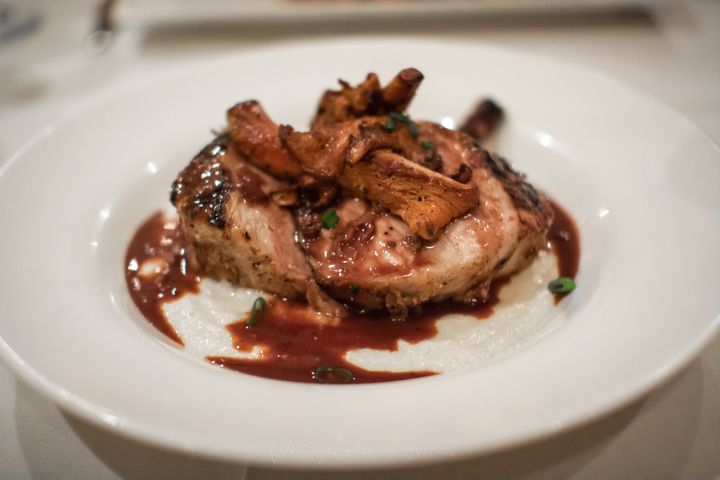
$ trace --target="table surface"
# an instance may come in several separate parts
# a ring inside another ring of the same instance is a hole
[[[430,38],[454,38],[562,59],[599,69],[666,102],[707,132],[716,142],[720,141],[720,0],[690,0],[661,3],[651,9],[562,14],[470,16],[407,22],[379,21],[371,25],[358,23],[309,25],[298,23],[247,25],[243,28],[198,31],[129,29],[118,33],[110,50],[97,56],[83,40],[90,27],[89,0],[40,1],[31,2],[43,17],[35,33],[0,45],[0,166],[36,132],[127,77],[141,76],[204,57],[245,50],[282,41],[380,34],[420,35]],[[642,399],[587,426],[541,442],[487,456],[423,467],[367,472],[332,472],[288,471],[216,462],[149,447],[100,429],[65,412],[18,381],[6,367],[0,365],[0,478],[212,478],[285,479],[318,478],[441,479],[482,477],[547,479],[566,478],[720,478],[720,338],[716,338],[684,371]]]

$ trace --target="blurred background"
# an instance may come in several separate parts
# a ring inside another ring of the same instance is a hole
[[[0,168],[39,132],[126,84],[171,69],[192,68],[198,61],[254,49],[309,40],[332,41],[339,38],[388,36],[454,39],[550,57],[604,72],[664,102],[702,128],[717,143],[720,138],[720,0],[395,0],[109,0],[0,0]],[[0,478],[239,478],[262,479],[339,478],[572,478],[720,478],[720,340],[715,340],[700,358],[676,378],[653,393],[614,414],[556,438],[498,454],[429,467],[394,471],[323,473],[260,468],[213,462],[148,447],[103,431],[69,415],[18,382],[4,366],[0,365]]]

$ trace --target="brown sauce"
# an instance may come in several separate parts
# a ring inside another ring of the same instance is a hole
[[[579,269],[580,255],[580,238],[578,229],[573,219],[568,212],[563,209],[559,204],[551,200],[551,204],[554,216],[548,235],[548,242],[557,259],[559,275],[561,277],[575,278]],[[568,294],[564,293],[555,293],[555,303]]]
[[[387,314],[353,314],[341,320],[325,318],[321,323],[314,312],[305,304],[280,300],[269,301],[260,321],[249,329],[246,323],[247,317],[227,326],[237,350],[250,351],[256,346],[262,347],[261,359],[241,359],[229,357],[206,357],[211,363],[252,375],[275,379],[302,382],[315,382],[313,374],[319,366],[343,367],[352,373],[352,383],[383,382],[416,378],[436,374],[431,371],[390,372],[365,370],[344,360],[348,351],[364,348],[395,351],[400,340],[415,343],[432,338],[437,334],[437,320],[446,314],[461,313],[481,319],[489,317],[498,301],[498,292],[509,279],[495,280],[487,302],[473,306],[452,302],[426,305],[411,314],[407,321],[392,321]],[[138,229],[129,246],[126,258],[126,281],[133,300],[143,314],[153,325],[170,338],[182,345],[181,340],[163,314],[162,303],[176,299],[188,292],[198,293],[200,277],[192,268],[186,256],[187,248],[186,241],[175,224],[165,221],[161,213],[156,213]],[[579,265],[579,234],[574,222],[567,212],[553,201],[554,220],[549,233],[549,246],[557,256],[560,275],[575,278]],[[160,269],[158,274],[150,277],[140,275],[140,266],[149,259],[160,259],[166,267]]]
[[[177,299],[188,292],[195,293],[199,292],[200,275],[193,268],[186,255],[187,249],[185,238],[176,222],[167,222],[161,212],[157,212],[142,224],[133,237],[127,250],[125,262],[125,276],[128,289],[135,304],[148,321],[165,335],[182,346],[182,340],[167,319],[162,308],[163,303]],[[143,265],[158,265],[153,274],[143,275]]]
[[[278,300],[269,303],[261,321],[253,327],[248,328],[245,319],[228,326],[236,349],[249,352],[256,344],[263,349],[262,360],[225,357],[207,357],[210,362],[245,373],[270,378],[300,382],[314,382],[313,374],[317,368],[323,366],[342,367],[352,371],[353,383],[373,383],[408,379],[432,375],[436,373],[431,371],[414,371],[394,372],[365,370],[345,360],[347,352],[362,348],[396,351],[400,340],[413,344],[432,338],[437,334],[436,320],[449,313],[465,313],[481,318],[487,318],[498,301],[498,292],[503,281],[492,287],[490,299],[479,306],[470,306],[454,302],[427,305],[413,313],[408,321],[393,321],[388,314],[367,314],[351,313],[349,317],[323,324],[316,321],[317,315],[307,304]]]

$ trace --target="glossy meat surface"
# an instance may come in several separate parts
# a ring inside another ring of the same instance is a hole
[[[317,282],[337,298],[363,309],[387,309],[401,317],[410,308],[426,302],[453,299],[470,303],[485,300],[491,279],[520,269],[546,244],[545,236],[553,217],[547,199],[533,188],[502,159],[492,156],[480,148],[467,136],[430,123],[419,123],[421,135],[432,140],[442,160],[445,173],[456,172],[463,163],[472,169],[471,181],[480,191],[480,204],[467,214],[451,223],[437,241],[425,242],[410,233],[407,225],[396,216],[375,208],[363,199],[345,199],[336,207],[340,221],[334,229],[322,231],[320,236],[306,243],[306,250]]]

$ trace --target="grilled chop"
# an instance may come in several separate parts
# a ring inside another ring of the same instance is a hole
[[[174,182],[171,198],[179,213],[181,227],[193,247],[195,261],[206,275],[293,299],[305,296],[319,311],[341,313],[340,303],[362,310],[386,310],[403,319],[410,308],[447,299],[473,303],[485,300],[492,280],[523,268],[544,245],[553,214],[548,199],[534,188],[503,159],[484,150],[472,136],[429,122],[413,122],[404,112],[423,77],[419,70],[405,69],[383,88],[373,73],[355,88],[341,81],[341,90],[325,92],[309,132],[299,132],[288,126],[275,124],[256,101],[241,102],[228,111],[228,129],[197,155]],[[327,212],[337,213],[337,224],[322,220]]]
[[[250,163],[234,148],[227,134],[222,134],[198,153],[172,184],[171,199],[179,214],[180,226],[192,248],[191,258],[202,272],[214,278],[226,280],[234,284],[266,291],[288,298],[303,298],[311,274],[303,252],[294,241],[295,229],[291,213],[271,200],[272,195],[285,192],[287,184],[267,174]]]

